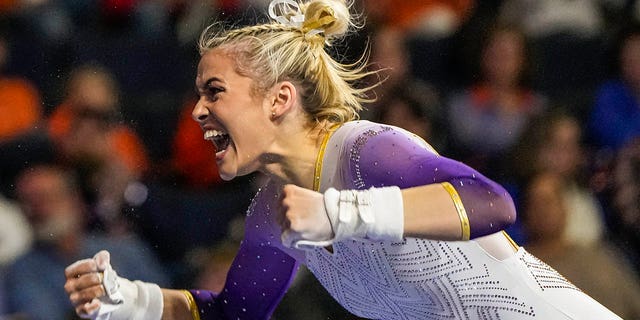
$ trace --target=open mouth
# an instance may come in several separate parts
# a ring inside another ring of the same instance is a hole
[[[204,134],[204,139],[209,140],[213,143],[216,148],[216,153],[226,150],[230,143],[230,135],[222,131],[216,130],[207,130]]]

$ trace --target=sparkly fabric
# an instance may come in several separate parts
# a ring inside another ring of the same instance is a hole
[[[248,210],[245,238],[230,271],[225,287],[219,295],[204,291],[192,291],[203,319],[268,319],[289,285],[299,263],[305,263],[336,300],[352,313],[365,318],[391,320],[402,319],[577,319],[570,314],[575,310],[586,310],[602,319],[615,319],[608,311],[578,290],[553,270],[521,249],[507,260],[499,261],[489,255],[474,241],[449,242],[410,238],[398,243],[349,240],[334,243],[333,253],[321,247],[311,251],[300,251],[281,247],[280,230],[274,218],[282,187],[269,181],[257,194]],[[329,140],[323,162],[320,192],[332,187],[339,189],[361,189],[393,185],[407,187],[447,181],[456,188],[466,209],[471,225],[472,238],[496,232],[513,221],[515,215],[511,198],[501,187],[467,166],[438,155],[423,141],[402,129],[363,121],[344,124]],[[566,313],[548,302],[579,306]]]
[[[342,174],[344,178],[340,189],[363,189],[371,187],[394,186],[405,188],[433,183],[448,182],[452,184],[460,196],[468,215],[472,238],[496,232],[515,222],[516,215],[512,199],[505,189],[464,164],[439,155],[430,149],[428,145],[416,136],[397,128],[360,121],[358,122],[372,127],[358,134],[352,143],[349,138],[344,138],[344,145],[348,147],[339,163],[348,162],[349,166],[344,166]],[[352,134],[357,133],[357,126],[348,125],[341,131],[353,130]],[[337,136],[329,142],[336,144]]]

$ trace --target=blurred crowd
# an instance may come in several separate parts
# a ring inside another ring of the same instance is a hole
[[[198,57],[196,41],[202,28],[215,21],[231,26],[266,20],[266,0],[0,0],[0,269],[0,319],[76,319],[63,288],[65,266],[107,248],[111,253],[114,267],[122,276],[174,287],[220,289],[243,232],[243,216],[262,178],[256,174],[226,183],[218,178],[212,144],[203,140],[201,131],[190,115],[197,98],[193,88]],[[625,319],[640,319],[640,195],[640,1],[630,0],[403,0],[354,0],[354,9],[366,17],[366,25],[333,49],[344,62],[354,61],[369,48],[371,67],[382,70],[373,81],[386,80],[375,90],[376,101],[366,106],[361,118],[403,127],[423,137],[441,154],[466,163],[508,188],[519,210],[518,222],[507,231],[518,243],[556,269],[576,285]],[[304,268],[274,315],[275,319],[353,319],[331,300]]]

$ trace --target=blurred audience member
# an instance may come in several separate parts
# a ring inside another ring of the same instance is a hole
[[[399,30],[403,33],[432,38],[440,38],[449,36],[455,32],[460,26],[472,13],[475,1],[471,0],[457,0],[453,1],[435,0],[406,0],[402,1],[384,0],[363,0],[363,4],[365,13],[371,24],[389,26]]]
[[[558,34],[568,34],[580,37],[597,37],[602,33],[605,26],[600,6],[602,1],[596,0],[579,0],[575,1],[553,0],[506,0],[502,3],[498,17],[507,23],[517,24],[524,30],[527,35],[533,38],[540,38]]]
[[[118,272],[131,277],[139,277],[167,284],[167,279],[149,248],[132,237],[106,237],[100,234],[85,232],[87,207],[74,178],[70,172],[56,166],[42,165],[26,169],[19,176],[16,183],[16,194],[18,202],[34,231],[35,242],[32,248],[7,268],[5,280],[6,291],[11,293],[7,298],[7,307],[11,313],[25,313],[33,320],[55,320],[69,319],[74,310],[60,284],[64,282],[64,268],[70,263],[103,249],[109,250],[114,260],[120,263]]]
[[[595,104],[592,109],[589,120],[590,133],[597,148],[607,148],[614,151],[619,149],[636,137],[640,137],[640,25],[634,25],[621,33],[616,55],[617,65],[616,78],[604,82],[597,91],[595,99]]]
[[[17,0],[11,13],[14,16],[31,31],[31,35],[39,42],[52,46],[58,46],[68,41],[77,29],[67,5],[73,2],[67,1],[43,0]]]
[[[606,242],[598,242],[587,245],[572,244],[566,240],[565,233],[568,214],[562,194],[565,186],[563,178],[554,173],[546,172],[534,176],[526,189],[524,210],[522,215],[526,232],[529,239],[526,248],[530,252],[553,267],[579,288],[610,309],[624,319],[640,319],[640,306],[637,302],[637,298],[640,294],[640,281],[637,274],[627,263],[613,246]]]
[[[397,29],[388,27],[383,27],[374,31],[371,42],[372,47],[370,61],[376,68],[381,69],[378,76],[386,80],[375,89],[376,101],[366,105],[367,110],[362,115],[363,117],[404,128],[417,134],[437,148],[444,146],[443,123],[440,97],[437,90],[432,86],[416,78],[412,73],[411,61],[405,36]]]
[[[0,194],[0,319],[5,319],[4,317],[8,312],[6,305],[6,301],[10,293],[6,291],[4,286],[5,268],[14,262],[16,258],[25,253],[31,245],[32,241],[32,232],[30,227],[24,216],[17,205]]]
[[[34,129],[39,125],[42,119],[42,109],[39,90],[27,79],[22,77],[5,74],[5,67],[8,62],[10,52],[8,38],[4,35],[0,33],[0,112],[3,116],[0,120],[0,143],[5,142]]]
[[[430,96],[425,92],[416,92],[405,86],[396,89],[392,95],[388,96],[380,100],[382,106],[377,111],[376,121],[400,127],[408,130],[416,134],[427,141],[431,144],[444,145],[438,140],[433,137],[437,134],[437,122],[433,119],[438,119],[434,109],[439,105],[428,104],[435,101],[435,96]]]
[[[523,132],[522,136],[514,150],[513,162],[510,172],[522,182],[527,181],[540,172],[550,172],[562,179],[563,187],[559,195],[562,199],[566,208],[567,218],[564,224],[566,228],[563,232],[566,241],[574,245],[590,245],[601,240],[606,230],[603,211],[594,192],[588,187],[588,168],[587,157],[582,137],[581,125],[575,117],[560,111],[551,111],[533,120]]]
[[[29,248],[32,242],[32,231],[30,226],[18,206],[12,201],[6,198],[0,194],[0,270],[12,262]]]
[[[188,97],[181,110],[178,121],[172,144],[171,163],[171,168],[175,171],[176,179],[184,185],[197,189],[208,188],[218,185],[223,182],[218,173],[215,156],[216,151],[214,146],[210,141],[203,139],[202,130],[197,123],[193,119],[191,114],[196,102],[196,97]]]
[[[611,237],[624,251],[636,269],[640,272],[640,138],[637,138],[621,149],[607,165],[599,168],[592,178],[592,182],[605,206],[607,221],[611,231]]]
[[[138,205],[145,199],[132,199],[124,196],[127,188],[136,186],[135,182],[142,177],[148,167],[148,157],[144,146],[134,130],[120,120],[119,99],[116,81],[107,69],[94,65],[83,65],[72,71],[67,84],[66,98],[53,112],[48,119],[49,131],[52,139],[60,151],[61,160],[77,169],[80,173],[82,186],[90,203],[95,209],[99,221],[106,224],[108,229],[112,227],[116,228],[122,207],[128,202]]]
[[[531,118],[541,113],[546,109],[547,99],[527,85],[526,80],[528,64],[528,46],[524,34],[514,27],[499,25],[490,30],[488,37],[484,40],[479,63],[481,79],[471,86],[460,92],[452,94],[449,101],[448,121],[455,157],[490,175],[496,175],[497,166],[504,165],[502,158],[519,138],[522,131]]]

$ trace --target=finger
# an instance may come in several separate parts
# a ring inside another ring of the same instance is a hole
[[[286,217],[287,211],[289,210],[288,206],[283,205],[284,198],[277,202],[278,204],[276,208],[276,221],[281,228],[282,229],[287,229],[288,223],[288,221]]]
[[[99,252],[93,257],[97,265],[98,270],[103,271],[105,270],[110,263],[110,254],[107,250],[103,250]]]
[[[86,288],[80,291],[76,291],[72,293],[69,297],[71,303],[75,306],[83,305],[91,302],[95,299],[99,298],[105,295],[104,287],[101,285],[94,285],[94,286]]]
[[[85,259],[74,262],[65,269],[65,275],[67,279],[76,278],[84,274],[98,271],[97,265],[95,259]]]
[[[91,315],[99,309],[101,304],[100,300],[96,298],[91,301],[81,305],[76,306],[75,309],[77,314],[82,318],[90,318]]]
[[[89,273],[81,275],[77,277],[71,278],[66,281],[64,288],[67,294],[71,294],[77,291],[80,291],[85,289],[91,287],[98,285],[102,285],[102,280],[103,274],[100,272],[92,272],[94,273]]]

